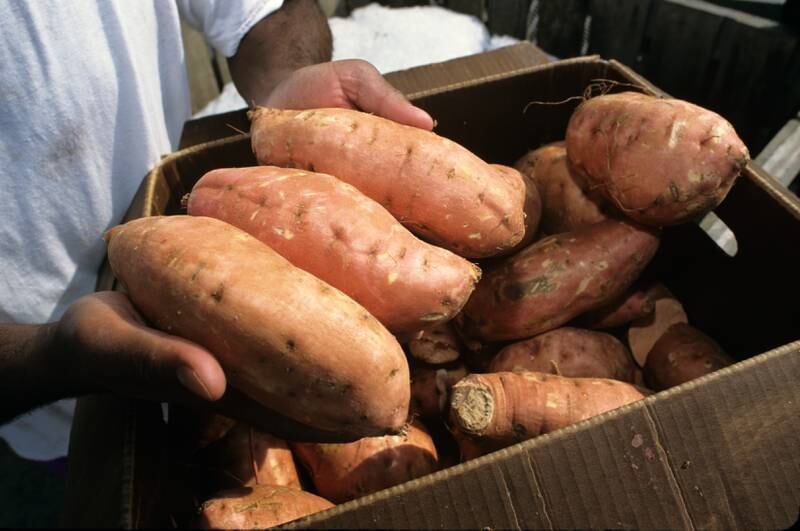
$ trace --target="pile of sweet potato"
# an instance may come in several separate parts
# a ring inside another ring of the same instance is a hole
[[[218,356],[232,388],[288,420],[277,432],[288,442],[232,419],[174,409],[169,427],[183,442],[181,464],[193,475],[201,527],[269,527],[351,500],[609,411],[732,363],[716,343],[691,325],[680,302],[662,285],[642,274],[658,250],[662,227],[694,219],[720,204],[749,157],[746,149],[725,119],[689,103],[630,93],[593,97],[576,108],[561,142],[539,147],[519,158],[514,168],[486,161],[444,137],[355,111],[338,109],[294,111],[260,108],[251,111],[253,149],[261,167],[215,169],[198,180],[187,200],[187,215],[145,218],[114,228],[106,235],[111,265],[137,308],[155,327],[203,345]]]

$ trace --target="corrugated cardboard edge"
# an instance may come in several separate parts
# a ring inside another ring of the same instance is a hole
[[[697,392],[712,393],[754,375],[772,373],[768,368],[783,365],[776,377],[777,386],[772,386],[775,391],[790,392],[783,410],[774,412],[777,416],[795,413],[794,422],[788,416],[795,441],[800,443],[800,424],[796,416],[800,403],[800,388],[795,383],[800,380],[800,341],[796,341],[640,401],[571,426],[474,460],[344,504],[285,525],[288,529],[336,527],[338,517],[347,517],[348,526],[356,526],[356,522],[370,524],[365,518],[377,516],[370,523],[377,527],[392,527],[393,519],[385,505],[411,493],[431,494],[430,490],[459,478],[463,480],[511,459],[527,456],[533,464],[532,470],[538,502],[542,506],[541,523],[550,528],[562,527],[569,522],[554,520],[557,509],[551,508],[541,482],[542,475],[531,456],[545,449],[556,447],[603,424],[610,425],[615,421],[623,424],[635,415],[643,415],[650,429],[648,433],[639,432],[620,442],[635,448],[650,448],[653,453],[645,458],[658,464],[668,479],[671,495],[678,510],[677,519],[683,528],[728,528],[738,526],[778,527],[792,524],[791,504],[800,509],[800,486],[795,485],[795,492],[784,494],[784,509],[790,512],[778,514],[772,522],[750,522],[733,520],[730,514],[711,514],[719,520],[696,521],[687,498],[698,496],[735,502],[726,490],[732,487],[720,482],[717,489],[703,492],[700,486],[687,489],[686,482],[679,479],[683,471],[692,467],[691,462],[671,453],[673,449],[663,440],[675,437],[665,431],[664,423],[669,421],[662,411],[696,398]],[[663,527],[665,522],[657,520],[630,522],[593,522],[602,527],[614,527],[618,523],[623,527]],[[772,437],[762,438],[757,448],[749,447],[747,452],[768,456],[771,452]],[[729,413],[733,414],[730,403],[717,404],[716,416],[723,418]],[[531,523],[519,521],[512,510],[511,514],[518,529]],[[464,522],[468,528],[482,524],[478,518]],[[794,457],[795,472],[800,466],[800,457]],[[727,463],[718,461],[713,463],[722,469]],[[408,517],[404,521],[419,524],[414,518]],[[428,526],[435,527],[436,521],[427,521]],[[786,433],[776,439],[787,440]],[[714,456],[705,456],[714,462]]]

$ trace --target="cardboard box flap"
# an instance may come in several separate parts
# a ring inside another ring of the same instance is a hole
[[[467,528],[691,528],[714,529],[749,528],[788,528],[797,520],[800,503],[800,484],[791,486],[790,476],[800,468],[800,424],[797,420],[797,383],[800,379],[800,342],[795,342],[768,353],[595,418],[435,474],[339,506],[285,526],[289,528],[420,528],[432,529]]]

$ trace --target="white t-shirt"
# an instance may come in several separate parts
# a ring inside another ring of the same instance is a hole
[[[283,0],[72,0],[65,2],[0,0],[0,96],[0,322],[41,323],[56,320],[75,299],[94,290],[97,272],[105,252],[102,233],[120,221],[146,173],[166,154],[175,149],[184,121],[190,116],[190,102],[178,16],[204,33],[211,44],[226,56],[232,56],[250,27],[280,6]],[[0,433],[22,457],[48,460],[66,454],[73,401],[62,401],[0,427]]]

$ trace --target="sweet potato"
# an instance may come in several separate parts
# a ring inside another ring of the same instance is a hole
[[[608,219],[601,209],[602,203],[601,198],[588,195],[585,191],[585,185],[576,174],[571,171],[568,165],[565,142],[561,141],[549,144],[528,152],[516,162],[514,167],[536,188],[541,199],[541,218],[540,227],[542,232],[549,235],[572,231]]]
[[[585,177],[590,188],[598,192],[626,215],[637,222],[655,226],[672,225],[688,221],[713,209],[723,200],[749,159],[749,153],[729,122],[714,112],[681,100],[657,98],[635,92],[625,92],[594,97],[583,102],[572,115],[566,131],[567,154],[573,167]]]
[[[221,471],[221,475],[229,478],[228,485],[232,488],[243,486],[268,485],[302,488],[291,451],[285,441],[243,423],[238,423],[225,437],[207,449],[203,460],[209,467]]]
[[[453,387],[449,415],[451,426],[455,431],[466,457],[489,452],[544,434],[551,432],[643,398],[644,394],[633,385],[615,380],[594,378],[571,378],[534,372],[513,373],[502,372],[490,374],[473,374],[464,378]]]
[[[599,329],[607,329],[616,328],[629,323],[635,320],[644,318],[652,314],[655,310],[655,301],[650,291],[635,285],[609,304],[586,313],[580,316],[580,324],[586,328]]]
[[[450,323],[442,323],[420,332],[409,340],[408,345],[408,349],[413,359],[433,365],[439,365],[449,363],[458,360],[460,356],[460,344],[456,333],[453,329]]]
[[[237,424],[236,420],[210,411],[191,408],[177,404],[169,404],[169,428],[172,440],[180,445],[182,452],[192,452],[206,447],[224,438],[229,431]]]
[[[603,305],[617,297],[633,283],[653,256],[658,246],[659,239],[652,231],[617,220],[607,220],[572,232],[548,237],[535,243],[507,260],[502,266],[487,273],[456,320],[464,335],[492,341],[528,338],[558,327],[584,312]]]
[[[631,322],[627,332],[628,345],[635,360],[640,367],[644,367],[648,355],[659,338],[673,325],[677,323],[687,323],[688,319],[682,305],[663,284],[656,284],[647,289],[647,295],[653,302],[654,309],[652,313]]]
[[[253,149],[260,164],[297,167],[329,174],[349,183],[382,205],[411,231],[429,241],[465,257],[476,258],[490,256],[510,249],[523,239],[525,230],[523,211],[526,198],[523,186],[510,186],[508,175],[500,172],[460,145],[433,133],[358,111],[343,109],[319,109],[300,111],[257,108],[250,112]]]
[[[396,339],[359,304],[324,282],[295,267],[264,244],[239,229],[211,217],[163,216],[138,219],[112,229],[106,235],[110,263],[117,278],[124,284],[133,303],[155,327],[194,342],[210,350],[219,360],[231,384],[265,406],[312,427],[360,437],[398,431],[407,420],[409,397],[409,371],[406,357]]]
[[[361,304],[394,334],[406,334],[452,318],[464,305],[480,275],[477,266],[450,252],[417,239],[381,206],[351,186],[331,176],[302,170],[263,166],[213,170],[202,177],[193,188],[187,206],[189,214],[213,217],[227,222],[247,232],[268,245],[295,265],[339,289]]]
[[[337,444],[291,443],[292,448],[299,460],[308,470],[315,486],[320,495],[337,503],[357,498],[434,472],[439,464],[436,449],[429,435],[418,424],[411,424],[406,434],[389,436],[365,438],[353,443]]]
[[[512,344],[502,349],[492,361],[489,367],[489,372],[538,372],[555,374],[567,377],[583,377],[606,378],[634,383],[636,365],[626,347],[613,336],[605,333],[569,327],[562,327],[544,333],[533,338]]]
[[[449,394],[453,385],[469,373],[463,364],[458,363],[448,367],[431,367],[423,366],[412,368],[411,393],[411,412],[423,418],[438,418],[445,411],[449,400]]]
[[[525,233],[523,239],[512,248],[502,254],[511,254],[527,246],[535,240],[537,236],[542,214],[542,202],[540,194],[535,183],[529,179],[525,178],[518,169],[500,164],[492,164],[512,187],[519,190],[524,190],[525,198],[524,208],[523,206]]]
[[[198,520],[194,527],[202,529],[262,529],[269,528],[301,518],[330,508],[334,506],[331,502],[313,494],[295,488],[270,485],[258,485],[221,491],[212,499],[203,504]]]
[[[656,342],[647,357],[644,369],[644,377],[649,386],[655,390],[661,390],[673,387],[733,364],[735,360],[728,356],[714,340],[698,329],[686,323],[675,323]]]

